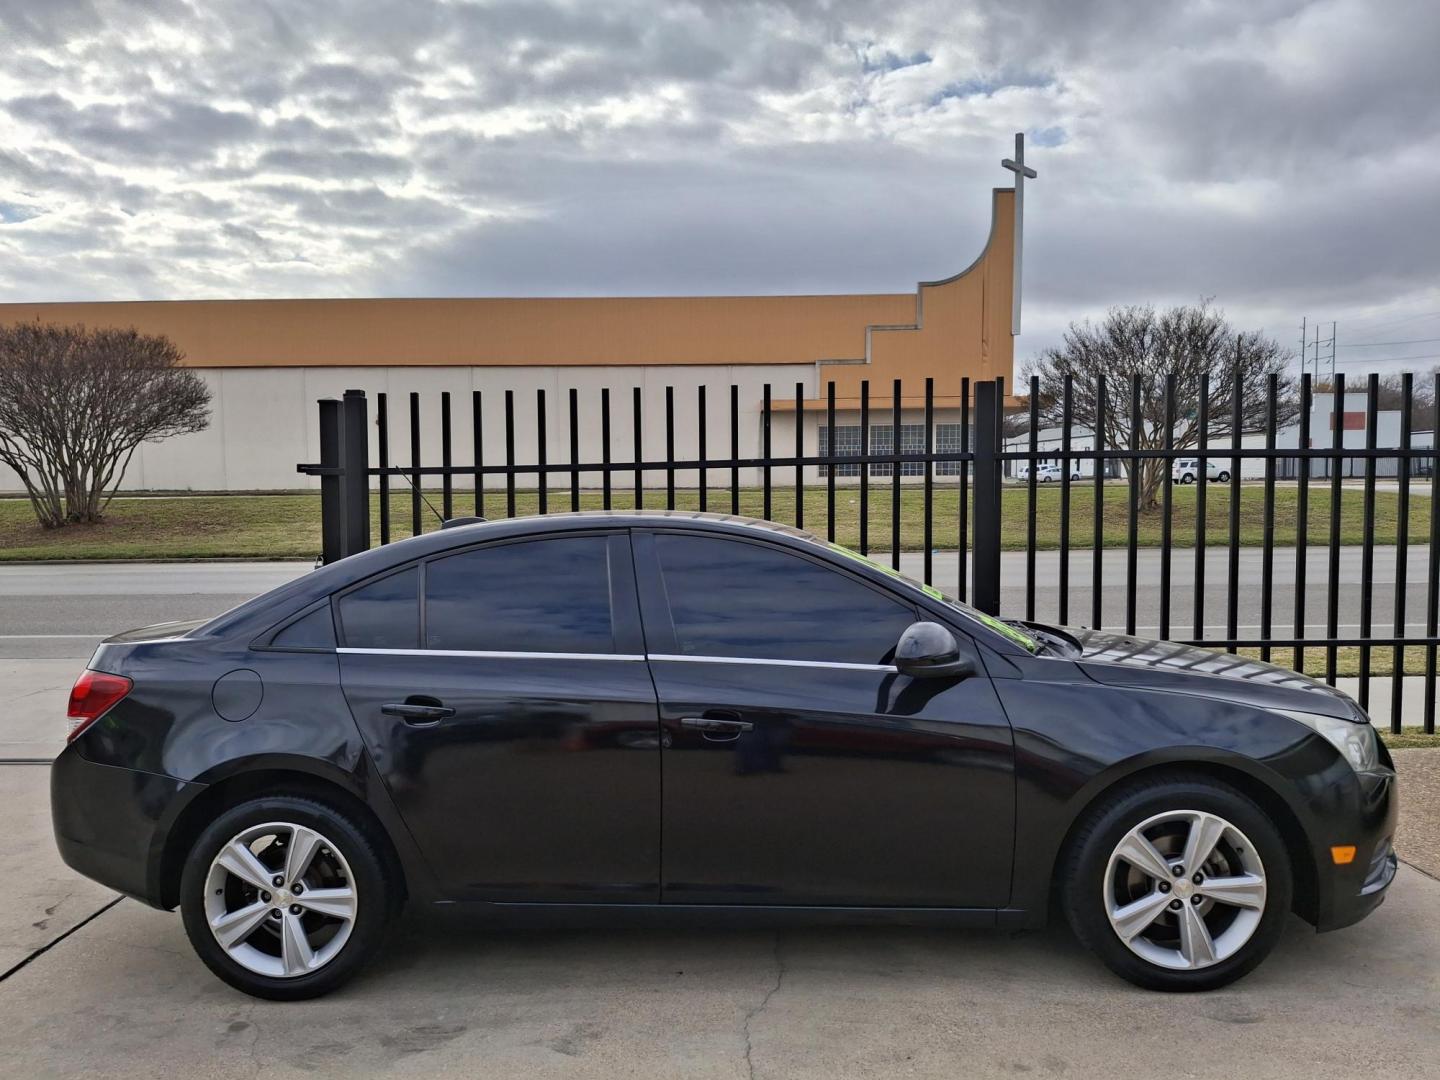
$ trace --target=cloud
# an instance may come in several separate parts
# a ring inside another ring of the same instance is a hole
[[[1217,298],[1237,320],[1289,338],[1301,315],[1363,327],[1406,319],[1418,338],[1440,333],[1440,251],[1433,194],[1440,179],[1439,5],[1410,0],[1256,0],[1137,5],[1128,0],[704,0],[662,6],[635,0],[343,0],[323,5],[227,0],[0,0],[0,300],[211,296],[575,294],[902,290],[968,265],[988,233],[989,188],[1012,180],[997,164],[1021,129],[1040,177],[1029,190],[1026,325],[1019,360],[1053,342],[1066,324],[1117,303]]]

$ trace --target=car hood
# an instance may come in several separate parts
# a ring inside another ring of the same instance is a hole
[[[1260,707],[1308,711],[1354,720],[1364,716],[1349,696],[1315,679],[1269,663],[1195,646],[1086,629],[1064,628],[1080,645],[1082,654],[1074,659],[1084,674],[1098,683],[1200,695],[1250,704]]]

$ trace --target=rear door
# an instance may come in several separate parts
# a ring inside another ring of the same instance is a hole
[[[659,737],[654,689],[645,664],[628,536],[623,532],[584,531],[485,544],[418,563],[340,595],[336,605],[344,638],[340,653],[344,691],[377,766],[434,872],[456,898],[535,902],[655,902],[658,897],[660,790]]]
[[[919,613],[905,597],[828,562],[772,543],[692,531],[635,531],[647,639],[664,732],[663,899],[668,903],[997,907],[1008,902],[1014,814],[1013,750],[1010,727],[987,675],[962,679],[911,679],[891,664],[895,644]]]

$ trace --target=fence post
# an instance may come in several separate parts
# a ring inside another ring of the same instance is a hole
[[[320,456],[319,468],[321,497],[322,562],[328,564],[338,561],[343,555],[343,532],[342,528],[343,502],[340,469],[342,457],[342,434],[343,426],[340,400],[331,398],[318,400]],[[312,468],[301,465],[302,472]]]
[[[342,471],[341,480],[343,495],[343,555],[347,556],[368,549],[370,537],[370,519],[368,465],[368,407],[365,391],[357,389],[347,389],[344,395],[342,407]]]
[[[971,602],[981,611],[998,616],[1000,604],[1000,556],[1001,522],[1000,439],[998,385],[994,380],[975,383],[974,498],[972,544],[973,556]]]

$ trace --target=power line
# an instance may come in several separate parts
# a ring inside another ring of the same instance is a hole
[[[1433,338],[1405,340],[1401,341],[1376,342],[1360,343],[1350,343],[1348,347],[1365,347],[1398,346],[1414,344],[1429,343],[1440,341],[1440,337]]]
[[[1372,333],[1384,329],[1390,329],[1407,323],[1440,317],[1440,311],[1429,312],[1399,317],[1385,317],[1357,320],[1358,324],[1366,328],[1365,332]]]
[[[1430,354],[1426,355],[1379,358],[1358,358],[1337,362],[1341,364],[1369,364],[1404,363],[1423,360],[1440,359],[1440,354]]]

